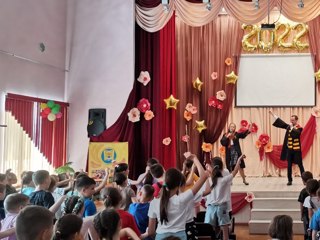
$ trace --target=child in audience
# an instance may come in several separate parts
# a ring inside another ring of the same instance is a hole
[[[159,163],[157,159],[155,158],[150,158],[149,160],[148,158],[146,169],[146,174],[144,173],[140,174],[137,180],[138,181],[139,181],[144,178],[144,180],[138,185],[138,189],[139,189],[145,184],[154,185],[152,184],[156,183],[156,179],[154,178],[153,177],[150,171],[150,168],[151,166]]]
[[[271,239],[286,240],[292,240],[293,238],[293,220],[290,216],[286,215],[278,215],[274,217],[269,227],[268,233],[269,231],[269,236],[273,238]]]
[[[191,188],[194,184],[199,178],[195,173],[195,166],[193,163],[192,159],[189,158],[189,157],[183,162],[183,166],[182,173],[184,175],[186,182],[185,186],[184,187],[184,191],[185,191]]]
[[[7,196],[4,202],[4,206],[6,211],[6,218],[1,221],[1,231],[5,231],[15,227],[16,223],[16,219],[20,211],[29,204],[29,199],[26,195],[17,193],[13,194],[11,194]],[[16,238],[15,234],[13,234],[6,238],[3,239],[7,240],[15,240]]]
[[[17,193],[17,190],[16,189],[13,185],[17,183],[17,178],[16,173],[15,175],[12,171],[11,173],[11,169],[8,169],[6,172],[7,183],[6,188],[7,188],[6,191],[6,196],[7,196],[13,193]]]
[[[313,215],[311,220],[310,218],[310,228],[312,239],[313,240],[320,239],[316,237],[319,235],[320,227],[320,208],[318,208],[318,209]],[[320,199],[320,189],[318,189],[316,194],[318,198],[319,201]]]
[[[0,200],[4,200],[6,195],[6,186],[4,184],[0,184]]]
[[[94,219],[94,226],[99,235],[101,239],[112,240],[119,240],[123,238],[128,238],[135,240],[141,239],[138,236],[132,229],[128,228],[121,228],[121,223],[119,214],[113,209],[105,209],[97,215]]]
[[[154,197],[159,197],[159,193],[162,187],[162,185],[164,181],[164,171],[165,173],[163,166],[160,164],[155,164],[150,167],[150,172],[155,179],[156,179],[156,183],[155,183],[152,185],[154,189]]]
[[[307,208],[303,206],[305,198],[309,196],[308,192],[307,191],[305,186],[300,192],[298,199],[298,201],[300,204],[301,221],[303,221],[304,229],[304,239],[307,240],[308,240],[309,236],[309,232],[308,231],[309,227],[309,223],[308,210]],[[307,171],[304,171],[301,176],[304,187],[306,184],[309,179],[313,179],[313,176],[311,172]]]
[[[82,218],[74,214],[67,214],[58,220],[55,225],[54,234],[53,240],[82,240],[84,239],[82,235],[81,234],[81,230],[83,222]]]
[[[223,240],[229,240],[229,229],[228,227],[230,223],[229,208],[229,204],[231,200],[231,186],[233,178],[235,177],[240,167],[241,162],[246,155],[241,155],[238,159],[236,163],[235,167],[231,173],[225,176],[223,174],[224,172],[222,159],[219,157],[214,157],[212,160],[212,174],[211,179],[209,179],[211,186],[207,188],[204,194],[205,196],[209,191],[210,193],[207,197],[207,210],[205,216],[205,223],[210,223],[214,227],[221,227],[223,234]]]
[[[34,205],[42,206],[49,209],[55,202],[53,197],[51,193],[47,191],[49,187],[51,180],[50,176],[48,171],[44,170],[37,170],[33,175],[33,181],[36,186],[36,188],[34,192],[30,194],[30,203]]]
[[[308,209],[308,215],[309,219],[311,219],[313,215],[313,213],[317,211],[317,210],[320,206],[320,199],[318,199],[317,195],[317,191],[319,188],[319,182],[315,179],[311,179],[307,181],[306,185],[306,189],[309,195],[310,196],[306,197],[303,205],[305,207]]]
[[[135,198],[135,193],[128,184],[127,176],[123,173],[116,173],[114,177],[114,181],[122,196],[122,202],[120,208],[126,211],[128,210],[129,206],[134,200],[134,202],[137,201],[133,198]]]
[[[115,166],[114,171],[114,176],[117,173],[123,173],[128,177],[129,173],[129,167],[127,163],[119,163],[119,164]],[[141,178],[137,180],[132,180],[128,178],[128,185],[130,186],[133,185],[137,185],[141,184],[145,177],[147,173],[147,168],[145,173],[143,173],[143,177],[139,177]]]
[[[97,211],[94,203],[91,199],[95,191],[96,182],[91,178],[87,176],[82,176],[76,179],[76,188],[79,194],[83,199],[84,197],[84,210],[83,217],[91,216],[96,214]]]
[[[165,239],[166,237],[173,236],[178,237],[183,240],[187,239],[185,228],[188,216],[188,212],[186,208],[189,204],[190,201],[193,202],[193,198],[200,189],[208,177],[201,164],[194,154],[192,158],[198,169],[200,175],[199,179],[192,188],[178,195],[177,195],[183,175],[178,169],[174,168],[168,169],[165,174],[165,178],[160,196],[160,198],[156,198],[151,201],[148,214],[149,218],[148,231],[142,235],[143,238],[153,236],[156,231],[156,240]],[[156,226],[157,219],[159,224]]]
[[[5,194],[5,195],[3,199],[0,199],[0,219],[4,219],[5,218],[4,203],[4,199],[6,195],[6,191]],[[0,184],[1,184],[5,186],[7,185],[7,179],[5,174],[1,174],[0,172]]]
[[[120,192],[117,188],[109,187],[103,190],[101,194],[102,195],[102,199],[104,199],[104,205],[107,209],[112,208],[113,208],[117,211],[120,216],[122,224],[122,228],[130,228],[139,236],[140,236],[140,232],[137,226],[133,216],[129,213],[121,209],[120,208],[121,203],[122,199],[122,196]],[[121,240],[125,240],[129,238],[124,237],[124,239],[122,236]]]
[[[28,206],[21,210],[17,218],[16,223],[16,232],[17,240],[48,240],[52,238],[53,234],[53,220],[54,216],[52,212],[45,208],[40,206]]]
[[[138,202],[136,203],[131,203],[129,207],[129,213],[133,215],[140,232],[142,233],[146,232],[146,230],[148,226],[148,219],[149,221],[148,213],[150,202],[153,199],[154,189],[151,185],[147,184],[145,184],[140,190],[137,195],[137,198]]]
[[[32,171],[24,171],[21,175],[22,184],[21,185],[21,193],[26,195],[28,196],[32,195],[30,194],[35,191],[35,186],[33,181],[32,178],[34,172]]]

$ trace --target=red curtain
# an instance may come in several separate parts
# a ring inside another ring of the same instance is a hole
[[[311,116],[304,128],[301,134],[301,138],[302,158],[306,156],[312,145],[314,140],[314,137],[316,133],[316,119],[315,117],[311,115]],[[287,168],[287,161],[280,160],[281,151],[282,149],[282,145],[273,145],[273,151],[269,153],[266,153],[266,155],[273,164],[277,167],[281,169]]]
[[[92,137],[89,141],[96,142],[128,142],[129,146],[129,162],[130,176],[136,176],[144,170],[146,162],[149,157],[156,157],[163,164],[165,168],[172,167],[176,165],[175,155],[176,151],[175,146],[176,131],[175,118],[175,110],[166,110],[163,99],[175,94],[176,87],[175,82],[175,17],[173,17],[163,29],[155,33],[150,33],[143,30],[136,23],[135,36],[135,78],[133,87],[123,111],[115,123],[98,137]],[[155,117],[150,121],[146,121],[141,114],[140,121],[135,123],[129,122],[127,113],[133,108],[136,107],[138,102],[142,98],[147,98],[151,104],[151,109],[154,113]],[[141,71],[149,71],[152,80],[145,86],[136,81]],[[162,144],[162,139],[169,136],[172,140],[171,145],[167,146]],[[158,1],[148,1],[149,5]]]
[[[62,117],[52,122],[46,119],[42,119],[40,115],[40,103],[46,103],[48,100],[12,94],[8,94],[6,97],[5,110],[10,112],[15,118],[41,152],[48,160],[49,163],[53,165],[53,167],[58,167],[66,163],[66,149],[67,129],[67,125],[68,103],[57,102],[60,106],[60,110],[62,114]]]

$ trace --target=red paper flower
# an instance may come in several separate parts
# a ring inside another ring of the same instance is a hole
[[[253,201],[255,197],[253,193],[252,192],[248,192],[246,197],[245,198],[246,201],[250,203],[251,202]]]
[[[259,136],[259,140],[264,147],[269,141],[270,137],[266,134],[262,134]]]
[[[214,95],[212,98],[211,96],[208,100],[208,105],[213,107],[217,107],[218,101],[216,97]]]
[[[243,133],[245,132],[249,129],[247,127],[243,127],[243,126],[236,132]]]
[[[189,135],[185,135],[181,137],[181,140],[184,142],[188,142],[190,138]]]
[[[258,129],[258,126],[254,123],[252,123],[251,126],[251,133],[257,133]],[[249,126],[249,128],[250,128],[250,127]]]
[[[223,108],[223,103],[222,102],[218,100],[217,107],[217,109],[222,110]]]
[[[241,120],[240,125],[243,127],[248,127],[248,121],[246,120]]]
[[[139,111],[144,113],[148,110],[150,110],[151,105],[149,101],[147,100],[149,99],[142,98],[138,103],[137,107],[139,110]]]

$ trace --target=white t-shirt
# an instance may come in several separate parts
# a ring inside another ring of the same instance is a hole
[[[311,197],[311,202],[313,203],[314,209],[312,206],[310,202],[310,196],[309,196],[305,198],[303,206],[309,209],[313,209],[314,213],[315,212],[320,208],[320,199],[319,201],[318,197],[314,196],[316,197]]]
[[[212,189],[210,194],[207,197],[206,205],[218,205],[223,203],[227,201],[230,206],[231,200],[231,184],[233,179],[233,175],[229,173],[228,174],[223,169],[222,175],[224,176],[218,178],[216,186]],[[211,185],[212,183],[211,179],[210,178],[209,181]]]
[[[190,189],[185,192],[178,195],[173,195],[169,200],[167,210],[168,222],[161,224],[160,217],[160,198],[156,198],[151,201],[148,213],[148,218],[156,218],[158,221],[158,225],[156,231],[156,233],[160,234],[169,232],[174,233],[185,230],[185,226],[187,219],[188,215],[186,210],[189,202],[193,202],[193,193],[191,189]]]
[[[202,195],[205,190],[205,183],[201,188],[196,195],[193,196],[193,200],[187,203],[188,205],[186,206],[187,216],[187,223],[191,222],[195,219],[192,218],[196,217],[195,207],[195,203],[200,202],[202,198]]]

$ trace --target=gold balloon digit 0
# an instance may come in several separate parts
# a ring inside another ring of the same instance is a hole
[[[309,45],[310,44],[301,42],[301,38],[305,36],[307,34],[308,30],[308,26],[306,24],[302,23],[298,23],[292,27],[293,30],[297,30],[298,32],[293,39],[293,44],[296,49],[300,51],[305,49],[309,47]]]
[[[294,47],[293,43],[291,42],[285,42],[285,40],[287,40],[291,31],[291,28],[289,24],[288,23],[284,24],[285,23],[281,23],[277,25],[275,29],[276,33],[276,40],[277,46],[278,46],[280,50],[284,51],[289,50]],[[277,37],[279,31],[281,34]],[[281,31],[283,28],[284,30],[282,33],[281,32]]]
[[[258,44],[259,48],[263,50],[265,52],[270,52],[272,50],[275,40],[275,32],[274,30],[270,30],[264,29],[259,28],[258,39]],[[269,40],[267,43],[265,40],[268,36]]]
[[[256,25],[248,25],[244,24],[243,23],[242,28],[245,31],[249,31],[249,33],[245,34],[243,37],[242,42],[242,46],[245,51],[251,52],[256,50],[258,46],[258,44],[255,44],[251,42],[250,41],[257,37],[257,31],[258,29]]]

